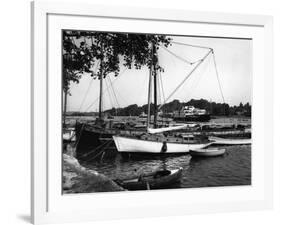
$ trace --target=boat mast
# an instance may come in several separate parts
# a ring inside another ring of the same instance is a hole
[[[148,106],[147,121],[147,129],[149,128],[150,122],[150,112],[151,96],[152,81],[153,71],[153,46],[152,44],[151,53],[151,59],[149,71],[149,77],[148,92]]]
[[[154,62],[154,60],[153,59],[153,67],[154,81],[154,128],[157,128],[157,116],[158,112],[157,103],[157,71],[155,67],[156,67],[156,62]],[[153,43],[152,48],[153,49],[152,56],[152,60],[153,58],[154,59],[154,53],[153,55],[154,51],[156,53],[155,45]]]
[[[99,117],[100,121],[102,118],[102,114],[103,100],[103,44],[101,44],[101,53],[102,57],[101,55],[100,68],[100,89],[99,104]]]

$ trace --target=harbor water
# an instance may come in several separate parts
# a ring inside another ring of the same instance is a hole
[[[181,182],[171,187],[174,188],[188,188],[207,187],[224,186],[247,185],[251,185],[251,145],[239,145],[237,146],[226,146],[226,152],[223,156],[203,158],[192,157],[188,154],[179,156],[168,156],[156,158],[149,158],[127,159],[119,155],[113,159],[105,159],[102,161],[89,162],[81,161],[80,163],[86,167],[98,171],[98,172],[107,176],[112,179],[120,179],[132,176],[162,168],[172,169],[182,167],[183,171]]]

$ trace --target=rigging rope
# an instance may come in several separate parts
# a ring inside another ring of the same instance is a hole
[[[142,100],[146,101],[147,100],[143,100],[148,96],[143,95],[143,92],[146,91],[147,93],[147,89],[141,88],[141,89],[137,91],[137,96],[138,96],[137,100],[138,102],[142,102]],[[139,87],[147,87],[149,76],[150,75],[146,74],[144,79]]]
[[[87,112],[99,99],[99,95],[86,109],[85,111]],[[116,76],[118,77],[112,82],[112,84],[115,83],[119,78],[120,80],[120,78],[124,73],[127,69],[126,67],[119,75],[120,76]],[[107,92],[109,90],[107,89],[103,92]]]
[[[221,83],[219,77],[216,61],[213,49],[209,47],[197,45],[193,45],[185,43],[173,41],[171,43],[179,45],[187,46],[196,48],[207,49],[212,53],[215,69],[217,79],[219,86],[219,87],[223,102],[225,105],[225,100],[222,89]],[[196,60],[198,61],[192,62],[188,61],[177,55],[171,51],[167,49],[162,47],[165,50],[177,58],[184,62],[190,64],[188,65],[192,65],[201,61],[203,59]],[[164,105],[167,102],[170,97],[170,96],[164,101]]]
[[[215,68],[216,76],[218,81],[219,87],[223,102],[225,105],[225,100],[222,89],[221,83],[219,77],[217,66],[215,57],[214,52],[213,50],[212,52],[213,60]]]
[[[88,86],[82,101],[78,110],[80,112],[81,109],[84,103],[89,92],[91,86],[93,82],[94,78],[92,78]]]
[[[175,93],[185,82],[193,73],[204,61],[209,55],[212,51],[213,50],[209,50],[207,54],[199,61],[201,62],[198,62],[196,66],[192,69],[182,81],[176,88],[167,98],[167,99],[164,100],[164,104],[163,102],[158,108],[158,110],[172,97]]]
[[[156,77],[157,81],[156,80],[157,84],[157,91],[156,89],[157,93],[157,102],[158,104],[161,103],[162,99],[161,98],[161,90],[159,85],[158,85],[160,82],[160,77],[159,79],[160,72],[158,72]]]
[[[163,84],[162,79],[162,75],[160,71],[157,77],[158,77],[158,84],[161,84],[157,86],[159,91],[159,94],[157,94],[159,97],[159,103],[161,106],[162,102],[163,101],[165,100],[165,98]],[[165,112],[166,111],[162,110],[162,126],[164,123],[164,116]],[[161,95],[162,93],[162,97]],[[163,98],[163,100],[161,99]]]
[[[159,73],[159,77],[160,83],[159,81],[162,92],[163,101],[165,101],[165,95],[164,90],[162,77],[162,73]]]
[[[113,103],[113,102],[110,91],[107,92],[110,102],[111,106],[112,109],[114,104]],[[109,89],[108,83],[106,78],[107,78],[106,76],[105,80],[106,88]]]
[[[212,48],[204,46],[197,45],[193,45],[179,42],[172,41],[171,43],[179,45],[182,45],[191,47],[205,49],[212,50]]]
[[[186,92],[186,96],[190,96],[193,92],[194,93],[198,86],[202,78],[205,74],[211,59],[211,57],[208,57],[205,62],[200,69],[199,75],[194,77],[196,78],[192,84],[191,82],[191,86]]]
[[[193,69],[191,73],[187,75],[187,76],[178,86],[169,96],[166,100],[164,97],[164,103],[161,105],[160,105],[158,109],[160,109],[171,97],[183,84],[189,77],[198,66],[198,65],[202,63],[199,63],[206,59],[209,54],[212,53],[212,55],[214,63],[216,75],[219,86],[221,96],[224,104],[225,104],[225,99],[223,94],[222,87],[219,77],[216,61],[216,60],[213,49],[209,47],[197,45],[193,45],[179,42],[174,42],[174,41],[170,43],[172,43],[196,48],[207,49],[209,50],[208,54],[202,59],[196,60],[198,61],[191,62],[177,55],[171,51],[167,49],[162,47],[165,50],[178,59],[190,65],[196,64],[197,63],[196,67]],[[163,87],[162,88],[163,90]]]
[[[189,61],[185,59],[180,56],[179,56],[170,50],[168,50],[168,49],[161,46],[160,47],[175,57],[180,60],[188,64],[188,65],[192,65],[195,63],[193,62]]]
[[[92,160],[96,159],[99,155],[104,154],[107,149],[107,148],[111,143],[113,140],[108,140],[110,141],[105,142],[106,144],[101,151],[91,158],[86,160],[86,162],[92,161]]]
[[[116,103],[118,108],[120,108],[120,107],[116,94],[115,90],[114,90],[112,82],[110,77],[108,77],[110,84],[111,89],[113,93]]]
[[[88,96],[89,91],[94,79],[93,77],[89,84],[86,91],[82,101],[78,110],[79,112],[81,110],[82,106],[83,106],[87,96]],[[98,67],[100,63],[100,61],[98,61],[98,62],[95,66],[93,70],[93,73],[96,72]]]
[[[112,141],[110,140],[108,141],[106,141],[95,148],[86,153],[83,154],[82,157],[87,157],[92,154],[95,153],[96,153],[96,151],[100,149],[105,147],[105,145],[106,147],[108,143]]]

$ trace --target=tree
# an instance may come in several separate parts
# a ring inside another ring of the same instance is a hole
[[[64,90],[68,90],[70,82],[79,82],[79,80],[84,73],[90,73],[95,78],[105,78],[110,73],[114,73],[116,77],[119,73],[121,64],[130,69],[133,67],[140,70],[142,66],[147,66],[150,68],[151,64],[151,60],[153,60],[153,65],[156,65],[156,70],[164,71],[163,69],[158,63],[157,52],[154,53],[152,58],[152,51],[151,44],[153,44],[157,50],[161,44],[167,47],[171,44],[171,39],[163,35],[140,34],[120,33],[97,32],[79,31],[63,31],[63,68]],[[95,63],[100,63],[97,73],[93,73],[92,68]]]
[[[101,80],[101,84],[100,88],[102,91],[102,79],[106,77],[109,73],[113,73],[118,76],[121,64],[130,69],[133,67],[140,70],[142,66],[147,66],[150,68],[154,64],[154,71],[161,71],[165,70],[158,64],[157,52],[152,50],[152,45],[157,50],[161,44],[167,47],[171,44],[171,39],[163,35],[140,34],[122,33],[95,32],[85,31],[67,31],[63,31],[63,88],[65,95],[65,107],[64,112],[66,112],[66,108],[67,94],[70,94],[69,89],[70,82],[74,82],[78,83],[83,74],[90,73],[93,78],[97,78]],[[99,62],[99,66],[97,71],[95,74],[92,67]],[[100,96],[100,116],[101,114],[101,106],[102,96]],[[64,125],[65,123],[65,116],[64,118]]]

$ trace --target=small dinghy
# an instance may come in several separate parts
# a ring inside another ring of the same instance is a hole
[[[223,148],[208,148],[204,149],[200,149],[194,150],[190,150],[190,152],[189,152],[191,156],[200,157],[206,157],[219,156],[224,154],[225,153],[225,149]]]
[[[182,168],[178,168],[180,169],[168,170],[161,170],[154,172],[131,178],[122,180],[115,180],[115,182],[124,188],[130,190],[142,190],[159,189],[163,188],[168,187],[179,182],[181,178],[182,174]]]
[[[248,145],[252,143],[251,139],[228,139],[216,137],[209,137],[209,140],[212,141],[213,141],[213,145]]]

